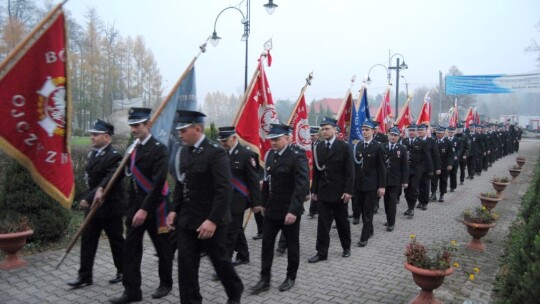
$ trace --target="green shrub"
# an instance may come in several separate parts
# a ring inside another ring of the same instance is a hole
[[[73,130],[73,134],[71,135],[76,136],[80,137],[83,136],[84,136],[84,133],[83,129],[79,128],[77,128]]]
[[[0,204],[0,209],[3,213],[10,210],[21,214],[27,217],[30,221],[30,225],[34,230],[34,235],[32,240],[43,242],[56,240],[62,236],[70,221],[70,212],[50,197],[37,186],[32,179],[29,172],[15,161],[11,159],[4,168],[4,177],[1,184],[1,190],[4,194]]]

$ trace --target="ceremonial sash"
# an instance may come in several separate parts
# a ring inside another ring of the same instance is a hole
[[[245,183],[244,183],[239,179],[235,177],[232,177],[232,179],[233,189],[240,193],[243,196],[247,199],[249,200],[249,192]]]
[[[162,190],[163,200],[161,201],[156,209],[156,217],[158,232],[158,234],[165,233],[169,232],[166,222],[166,218],[168,214],[167,202],[167,198],[169,194],[169,189],[167,181],[165,181],[164,186]],[[152,183],[149,179],[145,177],[135,164],[136,148],[131,155],[130,169],[133,175],[133,178],[139,187],[146,193],[148,193],[152,187]]]

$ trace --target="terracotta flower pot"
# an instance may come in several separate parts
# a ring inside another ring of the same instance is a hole
[[[467,227],[467,231],[472,237],[471,241],[466,247],[470,249],[482,252],[485,250],[485,245],[481,242],[481,238],[487,235],[489,229],[494,227],[495,223],[486,224],[478,223],[471,223],[464,221],[461,222]]]
[[[521,172],[521,169],[509,169],[510,174],[512,177],[512,181],[515,181],[518,175],[519,176]]]
[[[482,206],[486,207],[486,209],[491,210],[496,207],[497,203],[503,199],[500,197],[493,198],[489,197],[484,197],[480,195],[478,197],[481,201]]]
[[[522,158],[523,159],[516,158],[516,161],[519,167],[522,168],[525,163],[526,163],[526,159]]]
[[[420,268],[406,262],[403,266],[412,273],[414,282],[421,288],[421,292],[414,298],[408,304],[418,303],[416,304],[430,303],[437,304],[442,302],[436,298],[433,294],[433,290],[441,286],[446,276],[448,276],[454,273],[454,268],[451,267],[445,270],[432,270]]]
[[[0,249],[7,253],[6,259],[0,263],[0,269],[8,270],[25,266],[29,263],[28,262],[18,257],[17,252],[24,247],[27,238],[34,234],[32,229],[21,232],[2,234],[0,234]]]
[[[509,182],[503,183],[505,182],[501,182],[491,181],[492,185],[493,185],[493,189],[497,192],[498,197],[501,197],[502,199],[502,193],[506,188],[509,184]]]

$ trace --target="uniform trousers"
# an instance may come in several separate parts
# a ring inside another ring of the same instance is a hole
[[[483,157],[483,161],[482,164],[483,170],[488,170],[489,162],[491,156],[491,152],[489,155],[486,151],[486,155]]]
[[[314,200],[310,200],[309,213],[309,214],[313,214],[313,215],[318,213],[317,203],[318,202]]]
[[[474,175],[476,168],[476,161],[477,157],[476,155],[472,156],[470,154],[467,160],[467,166],[468,174],[470,178],[474,177]]]
[[[153,214],[148,214],[143,224],[137,227],[132,226],[133,215],[126,217],[126,224],[127,230],[124,248],[124,269],[123,282],[126,292],[129,296],[136,296],[141,295],[141,264],[143,253],[143,240],[144,232],[147,231],[156,250],[159,259],[158,266],[158,272],[160,280],[160,286],[165,287],[172,287],[172,253],[171,246],[166,237],[161,237],[158,233],[156,218]]]
[[[357,198],[357,203],[362,215],[362,221],[363,223],[360,241],[368,241],[369,237],[373,235],[374,231],[373,226],[373,212],[374,206],[377,200],[377,190],[373,191],[355,191],[355,195]]]
[[[123,273],[123,256],[124,242],[122,220],[122,215],[104,218],[94,218],[89,222],[87,227],[83,231],[81,237],[81,249],[80,268],[78,272],[79,277],[85,279],[92,279],[93,273],[93,267],[99,239],[103,230],[106,233],[111,249],[114,264],[117,270],[117,273]]]
[[[299,237],[301,216],[297,216],[296,221],[290,225],[284,225],[284,219],[270,219],[265,215],[263,223],[263,233],[261,261],[261,280],[268,282],[270,282],[271,276],[271,270],[273,262],[275,241],[278,233],[280,229],[285,236],[288,251],[287,252],[288,261],[287,272],[287,277],[295,281],[299,265],[299,258],[300,252]]]
[[[439,184],[439,192],[440,194],[444,194],[447,193],[447,189],[449,174],[450,176],[451,171],[448,171],[445,166],[441,171],[440,175],[436,176]]]
[[[437,189],[438,191],[439,179],[440,175],[432,175],[430,178],[430,187],[431,193],[436,193]]]
[[[420,204],[427,205],[429,201],[430,188],[431,182],[431,177],[428,172],[423,172],[421,176],[419,187],[419,191],[418,200]]]
[[[475,170],[476,173],[479,174],[482,172],[482,166],[484,157],[483,153],[480,153],[477,157],[476,159]]]
[[[257,212],[259,213],[254,213],[254,216],[257,228],[257,234],[262,234],[263,226],[263,214],[262,216],[261,212]]]
[[[409,174],[409,182],[408,187],[404,189],[405,197],[407,202],[408,208],[409,209],[413,210],[418,199],[419,193],[419,186],[421,181],[422,175],[422,173],[412,173],[414,174]]]
[[[330,243],[330,232],[333,220],[335,219],[338,233],[341,245],[344,250],[351,248],[351,235],[350,222],[348,216],[348,202],[346,205],[342,200],[335,202],[327,202],[319,200],[318,202],[319,212],[317,230],[316,250],[318,255],[322,257],[327,257]]]
[[[223,285],[226,293],[229,300],[236,301],[240,301],[244,286],[240,278],[234,269],[228,254],[229,250],[226,246],[226,240],[227,226],[218,226],[211,238],[203,240],[198,238],[199,233],[194,229],[185,229],[178,226],[177,229],[178,263],[178,277],[180,296],[180,303],[187,304],[198,304],[204,302],[200,293],[199,278],[200,252],[204,250],[210,259],[213,265],[218,277]]]
[[[393,185],[391,186],[387,186],[385,191],[384,200],[384,205],[387,222],[388,226],[394,226],[395,224],[397,204],[397,200],[401,187],[401,185]]]
[[[232,259],[235,250],[237,252],[236,259],[246,261],[250,260],[249,252],[246,238],[244,233],[243,224],[244,214],[233,214],[231,223],[226,226],[227,233],[226,234],[226,245],[229,250],[228,255],[229,259]]]

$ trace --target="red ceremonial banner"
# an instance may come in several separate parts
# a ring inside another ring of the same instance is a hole
[[[343,107],[338,118],[337,125],[339,128],[338,138],[341,140],[345,140],[349,138],[351,121],[352,113],[352,93],[348,92],[346,99],[344,102]]]
[[[310,170],[310,181],[311,179],[311,175],[313,164],[313,159],[312,155],[311,144],[310,127],[308,123],[308,117],[306,104],[305,99],[303,93],[300,99],[291,116],[289,124],[292,128],[292,142],[305,150]]]
[[[68,90],[65,25],[64,15],[61,9],[55,9],[32,33],[31,37],[23,42],[14,54],[5,59],[0,68],[0,145],[1,149],[29,170],[34,180],[42,189],[66,208],[70,208],[74,193],[74,177],[71,158],[67,140],[70,134],[71,106]]]
[[[272,95],[269,86],[262,61],[264,57],[260,57],[258,66],[259,72],[257,78],[253,84],[245,105],[240,111],[236,125],[236,132],[242,141],[259,154],[261,162],[264,162],[267,151],[271,149],[270,140],[265,137],[270,133],[271,124],[279,122],[275,109]]]
[[[404,106],[402,110],[402,113],[397,122],[396,122],[398,126],[402,133],[405,129],[407,127],[412,123],[412,118],[410,110],[410,106],[409,99]]]
[[[419,116],[417,122],[418,125],[423,124],[431,125],[430,124],[431,107],[430,98],[428,97],[424,100],[424,104],[423,105]]]

